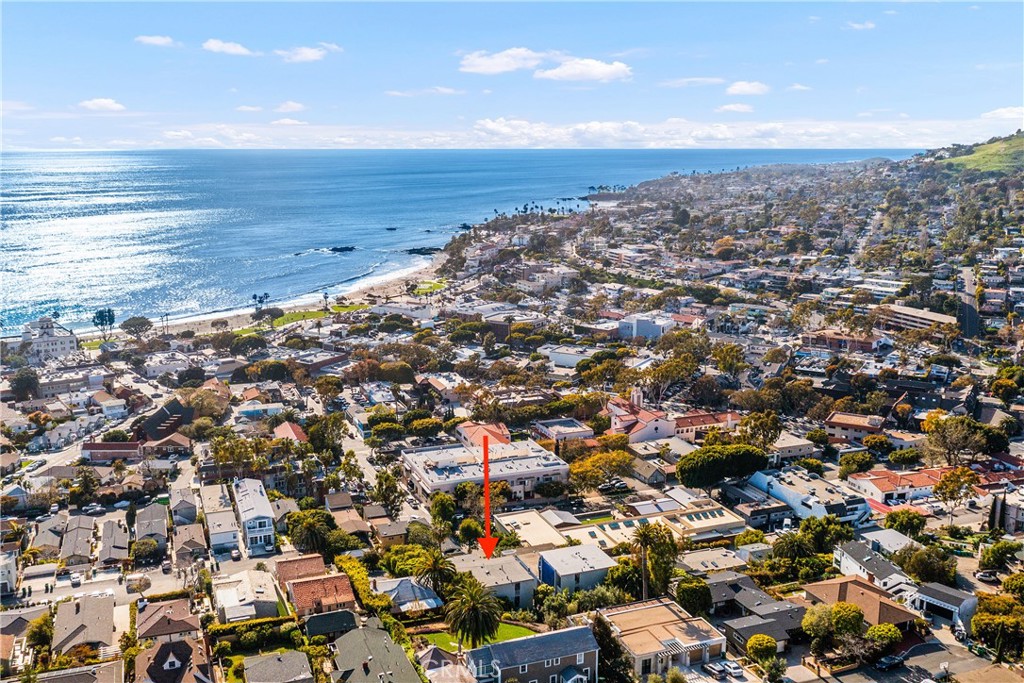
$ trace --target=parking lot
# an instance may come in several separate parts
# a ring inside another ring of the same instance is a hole
[[[868,667],[862,667],[857,670],[837,675],[835,679],[844,683],[919,683],[929,678],[938,680],[943,670],[943,664],[947,664],[949,672],[954,675],[982,668],[988,665],[988,660],[977,657],[959,645],[948,645],[935,641],[914,646],[910,651],[904,666],[884,672]]]

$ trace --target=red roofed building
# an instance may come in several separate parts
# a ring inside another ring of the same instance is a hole
[[[481,448],[483,444],[483,436],[488,436],[491,444],[508,444],[512,442],[509,430],[505,424],[501,423],[462,422],[456,429],[456,436],[463,445],[468,448]]]
[[[289,582],[305,578],[322,576],[326,575],[326,567],[321,554],[307,554],[276,561],[275,573],[282,590],[286,590]]]
[[[287,586],[288,597],[296,609],[297,615],[304,616],[355,608],[356,604],[354,593],[348,576],[344,574],[332,574],[317,577],[313,577],[291,581]]]
[[[696,441],[699,434],[706,432],[713,427],[717,427],[725,431],[730,431],[739,425],[741,417],[739,413],[732,411],[714,413],[700,410],[693,410],[679,416],[675,417],[675,434],[684,440],[692,443]]]
[[[878,468],[865,472],[851,474],[847,481],[847,485],[870,499],[887,504],[896,499],[908,500],[913,498],[931,496],[932,488],[943,474],[953,468],[941,467],[905,472],[898,472],[885,468]]]
[[[308,442],[307,436],[300,425],[290,422],[284,422],[275,427],[273,434],[275,439],[287,439],[302,443]]]
[[[611,397],[600,414],[610,417],[610,427],[606,433],[611,434],[626,434],[629,438],[629,442],[633,443],[671,437],[676,433],[675,422],[669,419],[664,411],[647,409],[633,402],[617,397]]]

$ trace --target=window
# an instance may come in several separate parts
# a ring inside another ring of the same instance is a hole
[[[544,664],[545,668],[549,668],[553,666],[552,661],[551,659],[546,659]]]
[[[555,666],[559,666],[560,664],[560,658],[555,658],[553,661],[553,665]]]
[[[578,653],[577,655],[576,662],[577,665],[580,665],[584,663],[584,659],[585,655],[582,653]]]
[[[549,683],[557,683],[557,675],[551,675],[549,678]]]
[[[519,666],[519,673],[522,674],[527,673],[528,665],[524,664],[523,664]]]

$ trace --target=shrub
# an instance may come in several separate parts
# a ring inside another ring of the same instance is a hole
[[[777,641],[770,636],[758,633],[749,638],[746,644],[747,655],[752,659],[759,662],[773,658],[777,652]]]

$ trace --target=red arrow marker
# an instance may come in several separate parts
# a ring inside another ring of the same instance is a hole
[[[484,499],[485,537],[477,539],[486,557],[491,558],[495,549],[498,539],[493,537],[491,531],[491,520],[489,464],[489,439],[487,435],[483,435],[483,469],[484,483],[483,487]]]

